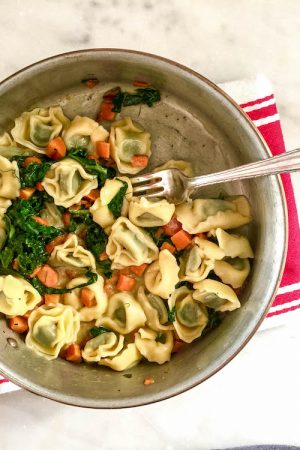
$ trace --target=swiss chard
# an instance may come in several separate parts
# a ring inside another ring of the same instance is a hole
[[[49,169],[53,163],[49,161],[47,162],[42,161],[42,163],[40,164],[33,162],[24,167],[23,163],[26,157],[14,157],[14,160],[16,160],[19,168],[19,173],[21,188],[25,188],[30,187],[30,188],[35,187],[36,182],[42,181],[44,178],[46,173]]]
[[[145,104],[151,107],[157,102],[161,100],[160,93],[157,89],[150,87],[140,88],[136,89],[132,92],[123,91],[119,88],[115,88],[115,94],[112,98],[112,102],[115,107],[111,110],[114,112],[120,112],[123,107],[141,104]]]
[[[118,192],[108,204],[107,206],[108,208],[112,213],[115,219],[119,218],[121,216],[121,212],[125,195],[128,188],[128,183],[118,179],[118,181],[122,181],[123,185],[119,190]]]

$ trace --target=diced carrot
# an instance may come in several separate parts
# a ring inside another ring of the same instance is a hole
[[[103,101],[101,104],[99,113],[97,118],[99,122],[100,121],[104,120],[108,121],[112,121],[115,119],[116,113],[111,110],[115,107],[114,106],[113,103],[108,101]]]
[[[66,151],[67,149],[65,144],[62,138],[61,137],[57,137],[53,139],[48,143],[46,153],[49,158],[56,160],[58,160],[62,158],[66,155]]]
[[[38,164],[42,164],[42,162],[40,158],[33,156],[29,157],[28,157],[24,160],[23,165],[25,167],[26,167],[30,164],[33,163]]]
[[[149,265],[145,263],[139,266],[130,266],[131,272],[132,272],[136,275],[140,277],[144,272],[145,270],[148,266]]]
[[[94,202],[98,197],[99,199],[100,193],[101,192],[97,189],[93,189],[90,193],[85,196],[85,198],[92,202]]]
[[[171,237],[172,242],[173,242],[177,250],[181,250],[185,248],[189,245],[190,245],[192,241],[192,237],[190,234],[183,230],[181,230],[179,231]]]
[[[37,190],[41,192],[45,190],[41,182],[39,181],[40,182],[36,182],[35,186]]]
[[[88,87],[90,89],[94,88],[98,83],[99,85],[99,80],[95,78],[87,80],[85,82],[86,87]]]
[[[96,305],[96,301],[94,292],[90,289],[87,287],[85,287],[81,289],[80,294],[80,298],[83,305],[87,307],[92,307]]]
[[[119,276],[121,274],[126,276],[131,275],[132,271],[131,273],[131,268],[129,267],[125,267],[121,269],[118,272]]]
[[[96,151],[99,157],[103,159],[109,159],[110,157],[110,143],[101,141],[96,141]]]
[[[117,284],[117,286],[116,286],[119,291],[131,291],[134,287],[136,283],[136,280],[128,276],[121,274],[120,275]]]
[[[47,287],[54,287],[57,285],[58,281],[58,275],[57,271],[47,264],[44,264],[36,275],[41,282]]]
[[[146,81],[139,80],[135,80],[132,84],[134,85],[132,86],[139,87],[145,87],[143,88],[151,86],[151,83]]]
[[[104,261],[104,260],[108,259],[108,255],[107,255],[106,251],[104,251],[100,254],[99,259],[100,261]]]
[[[19,261],[16,259],[14,259],[12,263],[12,267],[14,270],[18,270],[20,266]]]
[[[49,304],[55,304],[60,302],[60,294],[44,294],[44,301],[46,305]]]
[[[28,322],[26,318],[22,316],[15,316],[9,320],[9,326],[11,329],[17,333],[21,334],[27,331],[28,329]]]
[[[162,227],[164,231],[168,236],[172,236],[182,229],[182,225],[177,219],[175,215],[173,215],[169,223],[165,225]]]
[[[65,211],[62,217],[62,218],[64,225],[66,228],[70,226],[71,220],[71,213],[69,211]]]
[[[93,154],[91,154],[87,156],[87,159],[94,160],[98,160],[99,159],[97,155]]]
[[[149,159],[147,155],[134,155],[131,160],[131,163],[133,167],[139,167],[143,168],[147,166],[148,162]]]
[[[177,353],[183,349],[186,345],[183,341],[179,340],[175,340],[172,351],[172,353]]]
[[[65,235],[60,235],[55,238],[45,246],[45,250],[50,254],[56,246],[61,244],[64,243],[67,238],[68,234],[63,234]]]
[[[31,278],[35,277],[40,270],[42,266],[40,265],[38,266],[37,266],[29,276],[29,278]]]
[[[206,233],[198,232],[200,233],[196,233],[196,236],[202,239],[206,239],[207,237]]]
[[[32,196],[35,191],[35,188],[23,188],[25,189],[20,189],[20,193],[19,196],[23,199],[27,200]]]
[[[78,363],[80,363],[82,360],[80,346],[77,344],[72,344],[68,346],[65,353],[65,359],[71,362]]]
[[[173,252],[174,254],[176,250],[174,246],[173,246],[167,242],[164,242],[160,248],[160,250],[164,250],[165,249],[169,251],[169,252],[173,254]]]
[[[36,221],[39,224],[43,225],[48,226],[48,222],[47,220],[42,218],[38,216],[32,216],[32,219]]]
[[[155,383],[154,379],[152,378],[154,377],[148,377],[144,379],[144,385],[151,385]]]

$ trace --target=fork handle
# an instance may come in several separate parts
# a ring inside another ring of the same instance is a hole
[[[190,191],[202,186],[220,183],[230,181],[239,180],[269,175],[274,175],[286,172],[294,172],[300,170],[300,148],[282,154],[252,163],[251,163],[227,170],[215,173],[204,175],[198,177],[190,178],[188,182],[188,190]]]

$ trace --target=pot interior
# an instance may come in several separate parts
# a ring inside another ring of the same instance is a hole
[[[117,85],[131,90],[133,79],[148,80],[162,92],[162,101],[152,108],[135,106],[123,109],[121,117],[128,115],[145,127],[152,134],[153,150],[150,169],[171,159],[183,159],[192,163],[195,175],[205,174],[264,158],[268,155],[265,145],[253,127],[237,107],[217,88],[205,79],[180,66],[157,57],[133,52],[113,50],[91,50],[58,56],[44,61],[21,72],[3,82],[0,86],[0,129],[4,131],[12,127],[14,119],[24,111],[40,106],[60,104],[71,119],[77,114],[96,118],[103,92]],[[281,185],[277,177],[267,177],[244,182],[236,182],[202,189],[196,196],[201,197],[217,197],[220,192],[246,195],[251,202],[254,221],[246,230],[255,251],[255,256],[250,277],[240,299],[243,307],[228,315],[220,326],[205,337],[189,345],[187,349],[173,356],[171,362],[163,365],[144,363],[126,372],[132,374],[131,378],[103,367],[71,364],[60,359],[49,362],[31,352],[20,338],[9,329],[4,318],[0,317],[0,371],[18,384],[34,392],[53,399],[80,406],[99,407],[120,407],[133,406],[152,402],[177,394],[201,382],[214,373],[234,356],[254,332],[270,304],[280,277],[284,261],[286,240],[285,227],[285,208]],[[96,87],[90,90],[80,81],[96,76],[100,82]],[[143,383],[144,377],[154,377],[155,384],[145,387]],[[18,341],[15,349],[7,341],[12,337]]]

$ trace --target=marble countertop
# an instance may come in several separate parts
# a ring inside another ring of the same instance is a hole
[[[171,0],[164,2],[157,0],[26,0],[1,0],[0,5],[1,54],[0,79],[4,78],[22,67],[51,55],[78,49],[97,47],[117,47],[147,51],[173,59],[192,68],[216,82],[221,82],[251,76],[258,72],[264,73],[273,83],[287,148],[299,147],[300,98],[299,55],[300,33],[300,3],[295,0],[217,0],[209,2],[205,0]],[[128,410],[112,411],[89,410],[61,405],[23,391],[2,395],[0,399],[0,418],[1,450],[9,450],[19,446],[25,450],[80,449],[169,449],[207,449],[270,443],[300,445],[300,383],[299,378],[300,356],[300,314],[294,313],[284,326],[258,332],[242,352],[225,368],[203,384],[182,395],[158,404]],[[292,180],[299,187],[299,175]]]

